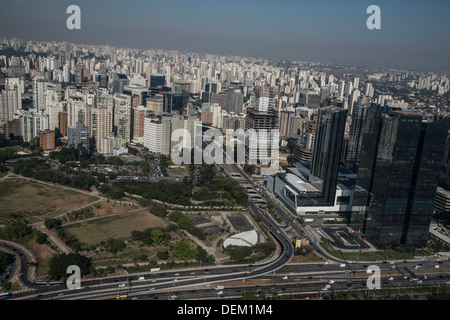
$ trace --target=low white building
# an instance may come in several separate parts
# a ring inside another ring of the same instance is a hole
[[[226,239],[223,243],[223,247],[226,248],[229,246],[253,246],[257,243],[258,239],[258,235],[256,231],[254,230],[250,230],[252,231],[248,231],[233,235]]]

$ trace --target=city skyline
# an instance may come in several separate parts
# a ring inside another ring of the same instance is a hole
[[[437,0],[425,3],[414,1],[378,2],[360,1],[356,4],[352,1],[308,3],[303,1],[259,2],[249,1],[241,2],[231,1],[226,4],[193,0],[185,1],[172,0],[164,3],[150,3],[142,1],[134,1],[120,4],[116,1],[77,2],[59,1],[48,1],[36,3],[28,0],[16,1],[7,0],[1,5],[0,22],[3,37],[17,37],[26,41],[53,41],[92,45],[106,45],[142,49],[157,49],[286,60],[295,60],[372,67],[380,67],[449,73],[450,67],[446,53],[450,47],[450,43],[444,41],[449,25],[445,15],[450,6],[447,2]],[[67,7],[74,4],[81,8],[81,30],[68,30],[65,22],[70,15],[66,13]],[[372,3],[381,8],[381,30],[369,30],[365,24],[370,15],[365,12]]]
[[[222,315],[230,315],[227,304],[240,300],[264,300],[268,307],[251,314],[272,314],[271,300],[366,300],[370,298],[388,300],[450,298],[450,82],[445,15],[450,6],[442,2],[345,0],[316,2],[255,0],[219,2],[169,0],[165,2],[143,1],[57,1],[3,0],[0,6],[0,242],[0,300],[188,300],[192,301],[223,300]],[[187,303],[176,315],[188,314]],[[381,30],[378,18],[377,9],[381,9]]]

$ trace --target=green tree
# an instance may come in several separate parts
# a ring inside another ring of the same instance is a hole
[[[7,239],[19,239],[32,233],[33,231],[32,227],[23,222],[14,222],[10,224],[7,224],[4,228],[0,230],[0,236],[1,236]]]
[[[165,205],[161,205],[156,203],[152,203],[149,205],[149,209],[151,213],[157,216],[162,217],[164,217],[168,214],[167,209]]]
[[[33,237],[36,242],[40,244],[43,244],[47,242],[47,235],[42,232],[39,230],[34,230],[33,233]]]
[[[183,229],[184,229],[189,231],[192,227],[193,226],[192,221],[192,219],[188,217],[184,216],[178,220],[178,224],[182,230]]]
[[[193,259],[196,257],[197,251],[197,246],[190,244],[187,240],[183,240],[179,242],[173,247],[173,248],[171,252],[173,256],[181,260],[188,260]]]
[[[177,224],[179,220],[184,217],[184,215],[181,211],[177,210],[173,210],[169,215],[169,218],[170,220],[176,222]]]
[[[252,175],[256,172],[256,165],[245,164],[243,168],[243,169],[247,174]]]
[[[154,243],[160,244],[164,239],[164,231],[158,228],[154,228],[151,233],[152,235],[152,239]]]
[[[47,229],[51,229],[60,227],[62,222],[61,221],[61,220],[54,218],[46,218],[44,221],[44,225]]]
[[[126,245],[124,241],[119,239],[110,238],[105,241],[107,242],[103,243],[107,250],[114,254],[115,254],[119,251],[122,251],[125,247]]]
[[[54,255],[50,258],[48,262],[49,268],[49,278],[52,280],[59,280],[63,279],[65,280],[71,275],[67,273],[67,267],[71,265],[75,265],[79,267],[82,276],[89,274],[91,267],[91,262],[90,258],[83,256],[78,253],[71,253],[67,254],[60,254]]]

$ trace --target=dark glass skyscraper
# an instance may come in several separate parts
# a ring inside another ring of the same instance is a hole
[[[416,113],[403,111],[393,111],[388,114],[372,108],[367,116],[365,133],[362,142],[357,184],[367,192],[366,210],[355,211],[352,215],[351,223],[353,227],[360,228],[366,236],[369,241],[378,246],[386,246],[409,245],[420,246],[425,245],[428,237],[428,231],[436,192],[438,176],[442,163],[446,135],[449,127],[449,119],[433,122],[422,122],[422,115]]]
[[[354,103],[352,114],[352,120],[350,128],[348,145],[347,146],[346,163],[346,167],[352,171],[357,172],[362,141],[362,128],[367,116],[368,107],[366,104],[365,97],[360,97],[357,102]]]
[[[345,125],[347,118],[347,110],[334,107],[327,107],[318,110],[318,117],[317,121],[313,155],[311,165],[310,182],[320,190],[326,203],[330,204],[334,204],[338,179],[339,164],[344,136]]]

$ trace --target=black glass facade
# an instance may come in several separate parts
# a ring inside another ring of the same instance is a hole
[[[319,109],[316,130],[313,155],[311,165],[311,171],[310,182],[320,190],[326,203],[333,205],[335,200],[336,190],[338,179],[339,164],[344,136],[345,125],[347,118],[347,110],[334,107],[326,107],[328,108]]]
[[[388,114],[372,108],[368,114],[365,132],[363,137],[357,181],[358,186],[366,190],[366,197],[367,209],[360,205],[352,214],[351,224],[355,227],[361,228],[369,241],[378,246],[388,246],[407,245],[422,246],[426,243],[437,185],[437,179],[442,162],[445,140],[449,126],[449,119],[431,123],[423,122],[421,115],[410,112],[394,111]],[[361,201],[365,201],[363,195]]]

